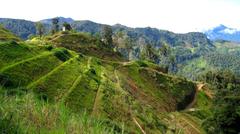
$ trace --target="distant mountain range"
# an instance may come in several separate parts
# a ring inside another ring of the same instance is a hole
[[[113,31],[113,38],[115,44],[120,44],[124,46],[127,40],[131,40],[131,51],[132,49],[131,55],[124,47],[123,49],[119,48],[119,50],[124,56],[130,59],[139,59],[141,56],[141,52],[149,45],[156,50],[159,50],[163,45],[167,45],[180,51],[175,52],[177,56],[176,59],[177,62],[183,62],[183,61],[198,57],[211,51],[214,47],[213,43],[209,40],[205,34],[198,32],[192,32],[184,34],[179,34],[164,30],[160,30],[155,28],[148,27],[142,28],[132,28],[118,24],[115,25],[111,26]],[[8,19],[0,19],[0,23],[6,28],[14,33],[23,39],[27,39],[30,35],[36,35],[35,22],[28,21],[24,20]],[[104,24],[101,24],[86,20],[80,21],[75,21],[71,18],[67,18],[59,17],[59,21],[60,25],[64,22],[70,23],[73,29],[79,32],[86,32],[91,34],[95,36],[99,35]],[[45,24],[46,34],[51,30],[51,19],[41,20],[41,22]],[[156,62],[157,63],[161,62],[158,59]]]
[[[27,39],[29,35],[35,35],[36,33],[35,22],[25,20],[15,19],[4,18],[0,18],[0,24],[2,24],[5,28],[9,30],[23,39]],[[175,34],[172,32],[148,27],[144,28],[131,28],[118,24],[112,26],[114,32],[115,31],[127,30],[133,36],[137,36],[142,35],[150,37],[150,43],[154,42],[155,43],[161,38],[170,37],[168,38],[175,37],[175,35],[186,35],[190,33],[184,34]],[[214,41],[219,40],[223,40],[236,42],[240,42],[240,30],[232,28],[229,28],[223,25],[220,25],[216,27],[203,32],[210,40]],[[64,23],[65,22],[70,23],[74,29],[80,32],[88,32],[92,34],[95,34],[100,32],[103,24],[96,23],[88,20],[77,21],[71,18],[58,17],[60,25]],[[51,18],[47,19],[41,20],[39,21],[45,24],[46,32],[49,32],[51,28]]]
[[[207,32],[204,32],[210,40],[214,40],[212,41],[219,40],[223,40],[236,42],[240,42],[240,30],[238,29],[233,28],[229,28],[223,25],[220,25],[216,27],[206,31]]]
[[[58,18],[60,23],[66,22],[69,23],[71,23],[75,21],[71,18],[57,17]],[[39,21],[46,24],[51,24],[52,22],[52,18],[48,19],[46,19]]]
[[[185,34],[177,34],[169,31],[156,29],[157,28],[152,28],[148,27],[144,28],[132,28],[128,27],[118,24],[112,26],[113,32],[115,33],[120,32],[124,32],[130,37],[135,40],[140,39],[144,39],[144,43],[156,45],[163,43],[166,43],[172,46],[175,46],[181,44],[190,45],[188,44],[194,45],[210,43],[210,42],[203,33],[193,32],[192,32]],[[35,22],[33,22],[25,20],[11,19],[5,18],[0,18],[0,24],[1,24],[7,29],[11,31],[23,39],[27,39],[29,35],[35,35],[36,33]],[[58,16],[60,25],[64,22],[67,22],[71,24],[73,28],[74,29],[79,32],[87,32],[93,35],[101,32],[102,26],[105,24],[101,24],[86,20],[80,21],[76,21],[70,18],[67,18],[59,17]],[[45,24],[46,32],[49,32],[51,27],[51,19],[46,19],[44,20],[39,21]]]

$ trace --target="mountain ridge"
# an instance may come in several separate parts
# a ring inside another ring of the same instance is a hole
[[[208,37],[210,39],[214,41],[219,40],[223,40],[235,42],[240,42],[240,30],[235,28],[230,28],[222,24],[220,24],[220,25],[208,30],[204,32]]]

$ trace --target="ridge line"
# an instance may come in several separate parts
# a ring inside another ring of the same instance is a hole
[[[75,89],[77,85],[80,81],[84,74],[88,71],[89,71],[90,67],[90,62],[91,64],[92,57],[89,57],[88,60],[87,65],[88,63],[87,68],[87,69],[75,79],[72,85],[67,92],[67,93],[64,94],[61,100],[63,100],[64,101],[69,94],[74,90],[72,89]]]

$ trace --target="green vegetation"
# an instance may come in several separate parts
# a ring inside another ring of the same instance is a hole
[[[64,104],[51,104],[38,100],[32,93],[28,93],[20,96],[10,96],[0,95],[0,133],[6,133],[11,134],[16,133],[21,134],[30,133],[34,134],[45,133],[56,133],[60,134],[69,133],[79,133],[83,134],[94,133],[104,134],[109,133],[113,133],[113,130],[105,125],[103,121],[91,117],[85,113],[81,114],[74,114],[67,109]]]
[[[239,111],[240,107],[239,108],[240,100],[239,98],[240,94],[240,78],[235,76],[234,74],[229,71],[219,71],[215,72],[209,72],[205,74],[205,81],[212,84],[216,91],[216,97],[214,98],[212,110],[213,110],[213,115],[208,118],[204,125],[206,128],[207,132],[211,134],[218,133],[223,133],[234,134],[239,132],[240,130],[238,126],[239,125],[240,117]]]
[[[16,36],[4,28],[0,25],[0,41],[10,41],[8,40],[16,41],[20,41],[21,39]]]
[[[227,42],[223,43],[216,42],[215,44],[216,46],[216,50],[214,51],[212,51],[207,54],[203,55],[200,57],[196,58],[184,63],[185,64],[179,65],[179,66],[177,74],[195,80],[199,79],[200,76],[205,73],[209,71],[218,70],[225,70],[227,69],[232,71],[237,75],[239,76],[240,74],[239,70],[240,66],[239,67],[240,63],[239,57],[240,55],[240,49],[239,44]]]
[[[146,50],[147,57],[143,60],[129,61],[125,60],[121,54],[117,52],[119,48],[114,50],[110,47],[104,47],[107,45],[97,37],[84,33],[77,33],[72,31],[60,32],[55,31],[53,35],[44,35],[42,38],[36,37],[20,43],[14,42],[0,42],[0,132],[7,133],[118,133],[148,133],[153,134],[157,133],[161,134],[170,133],[200,134],[209,133],[233,133],[238,131],[236,125],[239,119],[239,114],[238,99],[239,79],[228,71],[224,72],[207,72],[211,69],[215,69],[216,63],[209,64],[209,59],[204,58],[204,56],[196,56],[202,52],[207,53],[210,46],[205,48],[199,45],[198,41],[194,42],[191,46],[183,47],[177,46],[171,47],[168,43],[162,44],[160,48],[156,51],[149,45]],[[173,68],[178,66],[184,69],[178,74],[198,78],[202,83],[188,80],[184,78],[168,74],[169,68],[167,67],[171,63]],[[217,46],[218,53],[232,52],[233,48],[227,49]],[[161,57],[159,63],[165,63],[160,66],[154,63],[156,55]],[[180,57],[174,57],[180,50],[184,52]],[[185,58],[190,56],[191,62],[187,63]],[[205,124],[211,124],[212,127],[206,127]],[[196,36],[193,32],[190,36]],[[213,96],[217,92],[218,97]],[[205,38],[197,34],[201,38]]]

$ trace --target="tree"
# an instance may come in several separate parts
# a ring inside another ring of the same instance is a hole
[[[63,25],[67,31],[71,31],[72,29],[71,25],[69,23],[65,22],[64,21]]]
[[[57,18],[53,18],[52,21],[52,34],[53,34],[59,31],[59,19]]]
[[[205,127],[209,134],[213,134],[217,133],[222,134],[237,134],[240,130],[239,124],[240,122],[240,87],[239,78],[234,75],[233,73],[228,70],[224,70],[226,71],[222,71],[208,72],[205,77],[206,82],[207,82],[213,85],[217,91],[213,102],[213,109],[212,107],[213,116],[208,119],[203,123]]]
[[[45,29],[44,25],[40,22],[37,22],[36,25],[37,33],[40,37],[41,38],[44,33]]]
[[[161,46],[163,47],[160,48],[160,52],[163,56],[167,57],[168,56],[170,52],[169,51],[170,49],[168,45],[165,44]]]
[[[127,36],[125,39],[125,47],[128,53],[128,59],[129,61],[131,57],[130,56],[133,46],[133,42],[131,38]]]
[[[170,55],[169,60],[169,70],[175,72],[177,71],[176,64],[176,56],[174,55]]]
[[[102,27],[102,41],[108,46],[106,47],[113,48],[113,41],[112,36],[113,34],[111,26],[105,25]]]
[[[154,63],[158,63],[159,57],[157,54],[157,53],[154,48],[153,48],[151,44],[147,44],[149,45],[146,45],[142,54],[142,59],[146,59]]]

